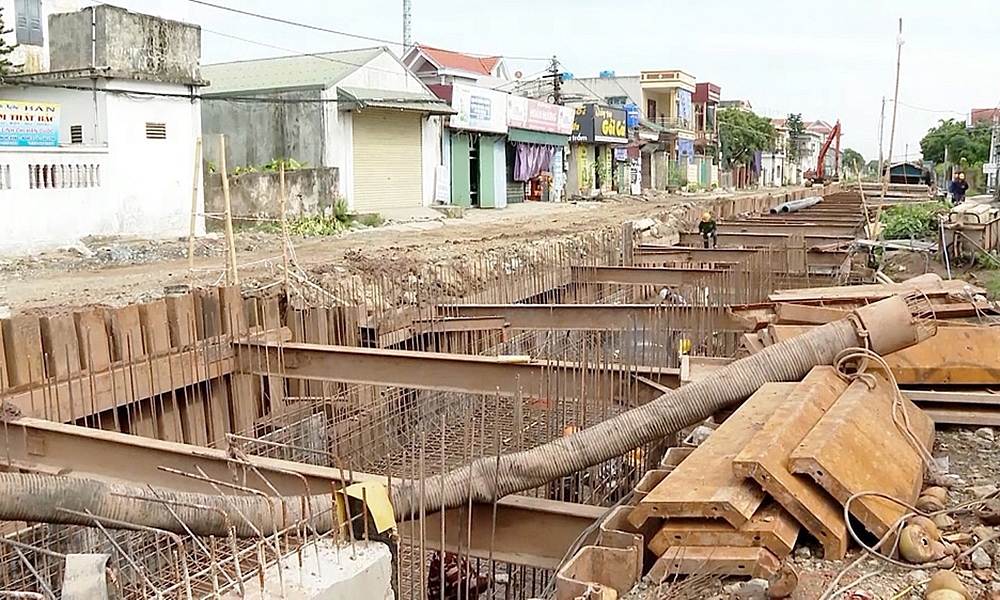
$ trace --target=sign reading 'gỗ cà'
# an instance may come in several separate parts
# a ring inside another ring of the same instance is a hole
[[[32,102],[0,100],[0,146],[8,147],[12,146],[31,147],[54,147],[59,145],[59,131],[60,109],[59,104]]]

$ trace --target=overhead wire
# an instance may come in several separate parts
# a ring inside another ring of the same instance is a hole
[[[398,45],[408,48],[398,40],[392,40],[344,31],[307,23],[300,22],[219,4],[202,0],[186,0],[191,3],[277,23],[341,36],[393,45]],[[531,61],[550,61],[551,57],[514,56],[478,54],[462,52],[462,54],[479,58],[485,58],[497,56],[503,56],[508,59]],[[414,47],[419,44],[414,44],[409,47]]]

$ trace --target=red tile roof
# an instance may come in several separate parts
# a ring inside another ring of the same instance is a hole
[[[975,125],[982,122],[992,123],[994,116],[1000,117],[1000,109],[996,108],[990,109],[971,109],[971,125]]]
[[[786,118],[772,118],[771,121],[772,125],[777,128],[782,128],[786,127],[788,119]]]
[[[434,62],[444,68],[456,69],[490,76],[502,57],[498,56],[484,57],[476,57],[456,52],[421,45],[417,45],[418,49]]]

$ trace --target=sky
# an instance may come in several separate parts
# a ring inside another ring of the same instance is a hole
[[[588,0],[412,0],[412,26],[414,42],[476,54],[509,56],[510,69],[529,76],[545,68],[547,59],[555,55],[564,69],[577,77],[597,76],[604,69],[631,76],[643,70],[680,69],[721,86],[724,99],[749,99],[757,113],[776,118],[800,112],[805,120],[843,121],[843,146],[858,149],[867,160],[876,159],[882,99],[886,96],[884,148],[888,152],[892,115],[899,17],[903,18],[902,62],[894,157],[919,158],[919,139],[942,118],[964,119],[970,109],[1000,106],[1000,3],[996,0],[963,0],[957,5],[926,0],[839,0],[822,4],[807,0],[702,0],[676,3],[659,0],[634,0],[623,3]],[[310,53],[387,44],[278,24],[180,0],[106,0],[129,9],[192,22],[202,26],[202,63],[207,63],[298,53]],[[291,3],[268,0],[210,0],[218,4],[394,42],[398,54],[402,37],[402,0],[300,0]]]

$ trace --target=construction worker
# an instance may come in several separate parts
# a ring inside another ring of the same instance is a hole
[[[717,247],[717,224],[710,212],[705,212],[702,216],[701,222],[699,225],[699,229],[704,241],[704,245],[705,249]]]
[[[949,186],[949,191],[952,195],[952,202],[956,205],[960,204],[965,200],[965,196],[969,186],[966,180],[966,176],[964,172],[960,173],[957,173],[955,177],[951,182]]]

